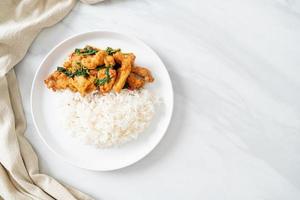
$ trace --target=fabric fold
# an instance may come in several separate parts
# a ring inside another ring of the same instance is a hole
[[[13,68],[25,55],[28,49],[35,38],[43,28],[51,26],[55,24],[65,17],[72,9],[77,1],[73,0],[64,0],[66,1],[55,0],[41,1],[37,0],[19,1],[3,0],[0,4],[0,103],[0,198],[7,200],[16,199],[26,200],[27,199],[37,199],[50,200],[54,199],[63,200],[88,200],[93,198],[75,189],[61,184],[53,178],[39,172],[38,158],[32,147],[24,135],[26,128],[26,122],[22,106],[17,80]],[[96,1],[90,0],[85,0],[84,3],[96,3]]]

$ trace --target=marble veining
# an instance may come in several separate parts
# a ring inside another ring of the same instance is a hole
[[[56,25],[42,31],[36,39],[22,62],[17,65],[16,70],[28,124],[26,135],[39,155],[42,171],[99,199],[216,199],[240,200],[269,199],[300,200],[300,81],[299,77],[300,71],[300,3],[293,0],[235,0],[229,1],[213,0],[209,1],[199,0],[184,1],[168,0],[111,0],[93,6],[78,3],[72,12],[62,21]],[[51,153],[43,143],[34,128],[30,111],[30,90],[33,77],[38,66],[47,53],[57,44],[71,35],[97,29],[112,30],[134,35],[149,44],[160,56],[168,68],[173,83],[175,94],[175,109],[171,124],[165,137],[159,145],[149,156],[132,166],[113,172],[96,172],[79,169],[64,162]]]

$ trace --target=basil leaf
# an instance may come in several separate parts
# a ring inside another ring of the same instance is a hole
[[[83,68],[76,70],[74,73],[75,76],[82,76],[87,77],[89,74],[87,69]]]
[[[87,77],[89,74],[88,69],[82,68],[77,70],[73,73],[65,68],[63,67],[57,67],[57,71],[64,73],[67,76],[73,78],[75,76],[82,76]]]
[[[76,54],[80,54],[81,52],[81,50],[77,48],[76,47],[75,52]]]
[[[99,50],[91,49],[93,50],[88,50],[84,52],[81,53],[81,55],[95,55],[98,51]]]
[[[105,71],[106,76],[108,80],[109,82],[111,78],[110,75],[109,71],[110,67],[107,67]]]
[[[75,51],[76,54],[81,55],[93,55],[97,53],[99,51],[90,47],[86,47],[82,49],[80,49],[76,48]]]
[[[106,51],[108,55],[112,55],[117,52],[122,50],[120,48],[116,49],[110,48],[112,47],[108,47],[107,46]]]
[[[57,67],[57,71],[62,72],[63,72],[67,70],[63,67]]]
[[[96,79],[94,83],[95,83],[96,86],[100,86],[104,85],[104,84],[109,82],[111,80],[110,73],[109,74],[110,67],[108,67],[105,69],[105,73],[106,77],[101,79]]]
[[[101,86],[105,84],[107,81],[108,83],[108,80],[106,76],[105,78],[101,79],[96,79],[94,83],[95,83],[96,86]]]
[[[100,71],[98,70],[103,69],[105,68],[105,64],[101,65],[100,65],[96,67],[96,70]]]
[[[57,67],[57,71],[64,73],[66,76],[73,78],[74,76],[74,74],[66,69],[67,68],[61,67]]]

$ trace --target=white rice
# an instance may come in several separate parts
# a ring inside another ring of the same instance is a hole
[[[102,95],[95,93],[90,94],[83,97],[78,93],[74,93],[66,90],[66,91],[61,92],[60,111],[61,109],[61,120],[66,132],[86,144],[92,145],[101,148],[105,148],[118,145],[137,138],[139,134],[147,128],[154,114],[155,110],[154,105],[158,100],[147,89],[143,89],[138,91],[123,90],[118,94],[112,92],[106,95]]]

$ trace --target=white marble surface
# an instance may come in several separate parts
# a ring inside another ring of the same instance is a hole
[[[42,171],[99,199],[170,199],[241,200],[272,199],[293,200],[300,199],[300,26],[300,3],[294,0],[233,0],[229,1],[215,0],[205,1],[195,0],[191,1],[127,0],[114,0],[92,6],[78,3],[74,10],[60,23],[41,32],[24,59],[16,68],[28,123],[26,135],[39,155]],[[47,52],[59,42],[74,34],[95,29],[115,30],[135,35],[144,41],[157,51],[165,63],[170,73],[175,92],[175,112],[166,136],[156,149],[146,158],[132,166],[114,172],[96,172],[79,169],[64,162],[51,153],[42,142],[33,126],[30,110],[30,88],[35,71]]]

